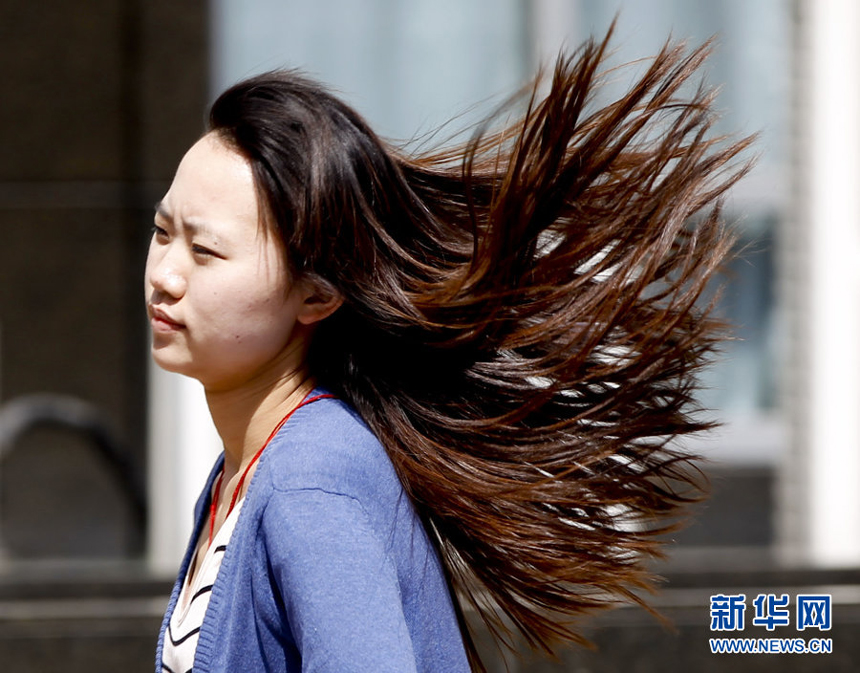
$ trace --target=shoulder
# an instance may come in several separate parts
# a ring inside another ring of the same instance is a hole
[[[275,491],[287,491],[305,489],[316,489],[358,498],[363,501],[371,494],[376,498],[399,494],[402,489],[388,455],[380,442],[354,410],[345,401],[335,398],[323,398],[298,409],[272,440],[263,455],[260,468]]]

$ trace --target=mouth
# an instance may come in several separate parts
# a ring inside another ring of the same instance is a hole
[[[148,312],[150,317],[150,321],[153,331],[158,332],[174,332],[180,330],[185,329],[185,325],[175,320],[168,314],[162,310],[148,304]]]

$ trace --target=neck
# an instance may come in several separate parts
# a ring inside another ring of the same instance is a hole
[[[244,469],[266,440],[279,421],[291,410],[295,408],[314,387],[312,378],[306,369],[300,368],[288,372],[271,381],[255,381],[238,388],[226,390],[206,390],[207,403],[216,428],[224,445],[225,455],[224,472],[225,482]]]

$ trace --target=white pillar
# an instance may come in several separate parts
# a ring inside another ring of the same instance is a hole
[[[580,45],[576,42],[575,31],[580,19],[579,2],[575,0],[533,0],[529,5],[530,39],[532,52],[530,56],[534,66],[543,66],[547,68],[547,74],[551,74],[551,70],[561,50],[570,53]]]
[[[179,375],[167,373],[151,362],[149,376],[149,418],[148,483],[149,505],[148,560],[152,572],[171,574],[176,573],[191,532],[194,505],[212,465],[221,448],[220,440],[211,421],[202,387],[197,381]]]
[[[860,4],[855,0],[806,0],[804,7],[804,21],[800,27],[806,42],[800,68],[805,71],[798,97],[804,107],[799,134],[806,140],[799,158],[801,171],[806,177],[806,199],[800,216],[809,246],[804,318],[807,334],[802,361],[806,363],[806,400],[799,412],[805,415],[805,441],[799,451],[799,469],[795,477],[800,515],[806,518],[800,539],[802,557],[821,567],[860,564],[860,291],[860,125]]]

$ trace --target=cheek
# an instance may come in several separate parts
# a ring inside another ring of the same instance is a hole
[[[260,292],[261,288],[271,287],[269,279],[261,278],[254,282],[230,285],[211,290],[201,302],[201,325],[205,325],[205,335],[228,346],[252,350],[270,350],[282,348],[290,338],[295,321],[294,312],[283,296],[270,292]]]
[[[254,305],[239,311],[223,312],[220,324],[221,329],[215,334],[210,333],[199,351],[192,346],[200,356],[196,364],[202,368],[201,381],[214,385],[221,385],[226,381],[241,381],[261,373],[275,370],[286,354],[292,351],[291,345],[294,338],[293,323],[267,306]]]

